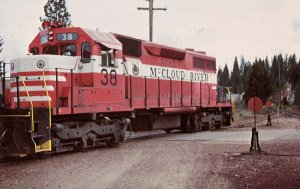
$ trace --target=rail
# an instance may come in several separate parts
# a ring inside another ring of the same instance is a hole
[[[46,89],[46,93],[49,100],[50,100],[50,98],[47,89],[46,85],[45,76],[44,72],[47,70],[55,70],[55,82],[56,82],[55,91],[56,105],[55,103],[56,111],[56,115],[60,114],[59,113],[59,93],[58,95],[59,88],[59,84],[58,79],[59,75],[59,70],[65,70],[70,71],[71,75],[71,114],[73,114],[74,110],[74,90],[73,85],[74,79],[73,72],[77,64],[77,62],[76,61],[75,67],[71,69],[63,68],[45,68],[43,71],[43,75],[44,85]],[[51,103],[49,103],[49,109],[52,109],[51,108]],[[50,113],[51,116],[51,111]],[[50,111],[52,110],[48,110]]]

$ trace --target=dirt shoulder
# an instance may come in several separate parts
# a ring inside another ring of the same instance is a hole
[[[213,142],[197,140],[172,140],[177,136],[191,136],[195,138],[198,134],[169,133],[171,134],[160,134],[149,137],[138,138],[128,141],[116,148],[102,147],[82,153],[70,153],[55,155],[44,160],[32,159],[12,159],[0,162],[0,188],[115,188],[176,188],[180,189],[185,188],[300,188],[300,138],[288,139],[277,139],[266,141],[260,143],[263,153],[259,155],[247,155],[250,144],[236,142],[236,143]],[[296,125],[300,122],[293,120],[289,125],[296,129],[292,124]],[[231,129],[217,131],[227,135]],[[200,134],[205,135],[207,131]]]

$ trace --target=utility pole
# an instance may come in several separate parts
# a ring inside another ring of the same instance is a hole
[[[166,8],[154,8],[153,5],[153,0],[147,0],[145,1],[149,1],[149,8],[143,7],[139,7],[136,9],[141,10],[148,10],[149,12],[149,41],[151,41],[152,43],[153,35],[153,11],[156,10],[162,10],[166,11],[168,9]]]

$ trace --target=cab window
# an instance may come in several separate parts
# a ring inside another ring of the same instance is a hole
[[[91,59],[91,47],[90,43],[86,42],[83,42],[81,45],[81,59],[83,63],[89,63]]]
[[[81,47],[82,57],[85,58],[91,58],[91,47],[89,43],[87,42],[83,42],[85,43],[82,43]]]
[[[48,47],[44,47],[43,50],[43,54],[44,54],[58,55],[58,47],[56,46],[46,46]]]
[[[60,50],[60,54],[64,56],[75,56],[77,55],[76,46],[77,45],[64,45],[62,46],[61,46]]]

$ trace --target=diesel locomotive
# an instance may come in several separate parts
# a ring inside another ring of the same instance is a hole
[[[0,155],[26,155],[33,154],[42,155],[47,153],[71,151],[75,149],[80,151],[106,143],[110,146],[114,146],[124,139],[126,130],[139,131],[164,130],[168,132],[175,129],[180,129],[187,132],[192,132],[205,129],[217,129],[224,125],[230,125],[233,118],[232,104],[230,98],[230,91],[226,88],[217,86],[216,71],[216,59],[202,52],[191,49],[180,49],[114,33],[105,33],[77,27],[63,27],[57,22],[43,22],[43,28],[30,43],[27,56],[10,61],[10,70],[3,69],[3,73],[10,71],[10,75],[6,74],[2,79],[2,98],[0,113]]]

